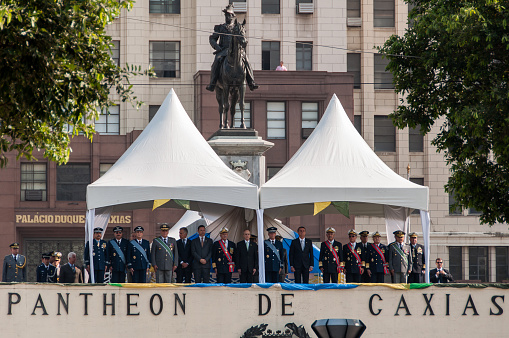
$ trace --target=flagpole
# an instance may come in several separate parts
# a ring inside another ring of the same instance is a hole
[[[408,222],[408,230],[405,236],[405,243],[407,238],[407,237],[411,231],[411,218],[409,214],[407,218]],[[411,168],[409,163],[408,162],[407,169],[407,180],[410,181],[410,174]]]

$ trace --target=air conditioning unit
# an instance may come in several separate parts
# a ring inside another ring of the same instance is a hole
[[[352,27],[358,27],[362,26],[362,18],[360,17],[358,18],[348,18],[347,21],[347,26]]]
[[[234,11],[237,13],[246,13],[247,11],[247,1],[245,2],[233,2]]]
[[[42,190],[26,190],[25,193],[25,201],[42,201]]]
[[[314,4],[312,3],[299,3],[298,6],[297,10],[298,14],[313,14],[314,12]]]

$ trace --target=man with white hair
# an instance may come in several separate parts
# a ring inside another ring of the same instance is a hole
[[[83,278],[81,269],[75,266],[76,260],[76,253],[72,252],[69,252],[68,257],[68,263],[61,266],[60,271],[60,276],[59,283],[83,283]]]

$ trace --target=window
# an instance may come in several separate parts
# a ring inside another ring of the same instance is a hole
[[[116,40],[114,40],[112,41],[111,52],[111,57],[115,64],[118,66],[120,65],[120,41]]]
[[[312,132],[317,125],[319,120],[318,107],[318,102],[302,102],[302,138],[307,138]]]
[[[354,77],[354,88],[361,88],[361,54],[359,53],[347,53],[347,72],[353,73]]]
[[[496,254],[496,282],[500,283],[504,281],[509,280],[509,258],[508,260],[509,252],[508,247],[497,247],[495,248]]]
[[[297,42],[296,45],[296,70],[312,70],[312,42]]]
[[[410,181],[414,183],[419,185],[424,186],[424,178],[420,178],[414,177],[415,178],[410,178]],[[416,214],[418,215],[420,214],[420,210],[419,209],[415,209],[412,213],[412,214]]]
[[[173,78],[180,77],[180,42],[170,41],[150,41],[150,62],[153,67],[157,77],[166,77]]]
[[[280,41],[262,41],[262,70],[274,70],[279,65],[280,61]]]
[[[114,164],[109,164],[101,163],[99,167],[99,177],[102,177],[113,165]]]
[[[62,201],[86,201],[86,189],[88,184],[90,184],[90,166],[87,162],[86,164],[69,164],[57,166],[57,200]]]
[[[150,105],[149,108],[149,122],[152,121],[152,120],[159,109],[160,107],[160,105]]]
[[[361,16],[361,9],[360,0],[347,0],[347,17],[350,18],[360,18]]]
[[[269,180],[277,174],[282,168],[283,167],[268,167],[267,170],[267,181]]]
[[[267,102],[267,139],[285,139],[286,135],[285,126],[286,126],[285,117],[285,102]]]
[[[420,125],[418,125],[414,128],[409,128],[409,151],[412,152],[423,152],[424,150],[424,137],[420,132]]]
[[[246,128],[251,128],[251,106],[250,102],[245,102],[244,107],[244,123]],[[240,128],[241,120],[240,122],[241,117],[241,113],[239,104],[238,103],[236,104],[234,122],[233,127],[236,128]]]
[[[449,215],[462,215],[462,209],[460,206],[454,207],[453,206],[456,202],[454,192],[450,192],[452,193],[449,193]]]
[[[149,3],[149,13],[174,14],[180,14],[180,0],[150,0]]]
[[[488,275],[489,271],[488,258],[488,247],[469,247],[469,280],[479,280],[482,282],[489,282],[489,278]]]
[[[462,247],[449,247],[449,270],[455,280],[463,280],[463,252]]]
[[[483,212],[476,210],[478,209],[473,208],[469,208],[468,210],[468,214],[471,215],[481,215],[482,213]]]
[[[374,10],[374,27],[395,27],[395,0],[373,0]]]
[[[119,112],[119,105],[109,107],[109,113],[100,113],[99,118],[95,123],[95,128],[97,132],[103,135],[119,135],[119,119],[120,121]]]
[[[354,126],[360,135],[362,135],[362,120],[361,115],[354,115]]]
[[[280,14],[280,0],[262,0],[261,3],[262,6],[261,11],[262,14]]]
[[[412,10],[416,7],[415,3],[411,1],[409,1],[408,4],[408,14],[410,14]],[[412,28],[414,23],[414,19],[412,19],[408,18],[408,27],[411,28]]]
[[[375,54],[374,57],[374,89],[394,89],[393,80],[393,74],[386,70],[389,60],[385,58],[380,54]]]
[[[21,163],[21,201],[47,201],[47,167],[45,163]]]
[[[389,116],[374,116],[374,145],[375,151],[384,152],[396,152],[396,130]]]

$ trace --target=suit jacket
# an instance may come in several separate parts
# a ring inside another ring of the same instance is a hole
[[[106,263],[108,255],[107,249],[107,245],[106,241],[102,240],[102,239],[98,241],[93,238],[93,256],[94,270],[99,270],[104,271],[106,267]],[[89,247],[89,242],[87,242],[85,247],[84,258],[84,266],[90,266]]]
[[[373,246],[376,244],[370,243],[367,251],[366,262],[366,268],[370,269],[371,273],[384,273],[384,259],[388,265],[388,248],[384,244],[380,243],[379,248],[382,253],[383,257],[379,254],[377,250]]]
[[[212,239],[205,237],[204,240],[204,244],[202,248],[199,236],[196,239],[191,242],[191,250],[194,262],[193,267],[194,269],[199,268],[206,268],[210,269],[211,265],[212,251],[213,242]],[[201,259],[206,259],[207,263],[203,265],[198,261]]]
[[[120,256],[114,248],[112,244],[113,241],[116,241],[116,239],[113,239],[108,242],[107,249],[108,257],[107,262],[108,268],[112,267],[112,271],[117,272],[125,272],[126,266],[127,266],[129,241],[122,237],[119,247],[123,254],[125,259],[125,263],[121,260]]]
[[[4,257],[3,267],[2,280],[4,282],[26,282],[26,260],[25,256],[18,254],[17,260],[15,260],[12,254]]]
[[[241,241],[236,244],[237,250],[237,255],[236,259],[237,269],[241,269],[242,273],[248,272],[252,273],[253,268],[254,269],[258,270],[258,245],[250,240],[249,243],[249,251],[244,240]]]
[[[150,263],[146,261],[141,252],[136,248],[132,242],[137,240],[132,240],[134,241],[129,242],[128,249],[128,269],[132,268],[135,270],[145,270],[150,267]],[[150,245],[148,241],[142,238],[142,242],[140,245],[146,254],[147,259],[150,261]]]
[[[420,244],[415,244],[417,245],[413,248],[410,244],[412,256],[412,262],[413,262],[411,270],[412,270],[412,273],[416,273],[420,274],[423,272],[421,271],[425,269],[425,257],[424,246]]]
[[[55,283],[56,281],[56,268],[52,265],[50,263],[47,269],[43,263],[42,263],[37,267],[36,271],[37,277],[37,282],[46,283]]]
[[[396,242],[394,242],[389,245],[389,255],[388,253],[389,261],[389,269],[395,272],[402,272],[400,273],[408,272],[409,268],[411,268],[413,263],[412,258],[410,245],[406,244],[403,244],[403,251],[407,260],[406,262],[399,253],[396,248],[399,244]]]
[[[362,267],[365,267],[365,261],[364,252],[358,242],[357,242],[354,250],[358,254],[361,261],[359,263],[355,255],[351,251],[348,246],[349,242],[343,246],[343,255],[345,270],[346,273],[356,274],[360,274],[359,265]]]
[[[437,269],[437,268],[430,270],[430,282],[433,283],[447,283],[454,282],[454,280],[452,274],[450,274],[449,270],[445,269],[443,269],[445,273],[445,275],[440,274],[438,278],[436,277]]]
[[[182,262],[188,263],[191,267],[193,260],[193,258],[191,250],[191,245],[192,241],[188,238],[186,240],[186,245],[184,246],[182,239],[177,240],[176,242],[179,259],[179,265],[181,261]]]
[[[290,267],[293,267],[298,270],[301,269],[308,270],[310,266],[313,266],[314,262],[313,248],[311,240],[306,238],[304,248],[303,250],[301,246],[300,238],[296,238],[291,242],[289,256],[290,263]]]
[[[83,277],[81,273],[81,269],[79,269],[75,264],[75,270],[74,272],[69,263],[65,263],[67,264],[61,266],[60,273],[60,283],[83,283]]]
[[[343,260],[343,249],[342,251],[343,245],[339,242],[334,240],[332,244],[332,248],[337,254],[339,261],[337,261],[333,253],[329,249],[325,241],[321,243],[319,261],[319,267],[323,268],[323,273],[337,273],[337,268]]]
[[[173,266],[177,266],[179,264],[179,260],[178,251],[176,247],[176,241],[173,237],[168,237],[168,241],[167,246],[170,247],[173,256],[173,260],[168,252],[159,241],[154,239],[151,249],[151,262],[153,266],[157,264],[158,270],[172,270]],[[161,236],[157,238],[159,238],[164,242]]]
[[[226,255],[223,250],[220,244],[220,240],[213,243],[212,252],[212,267],[216,269],[218,273],[229,273],[229,262]],[[227,249],[230,255],[233,264],[235,264],[236,255],[237,255],[235,242],[228,240],[228,247]]]
[[[281,242],[276,239],[274,246],[279,256],[279,259],[272,249],[267,245],[266,241],[264,241],[265,264],[265,270],[269,272],[273,272],[278,271],[284,267],[282,252],[283,250],[283,246]]]

